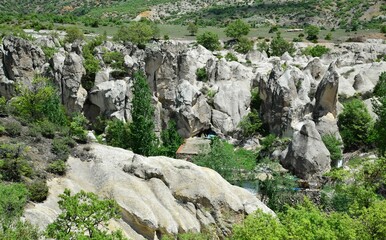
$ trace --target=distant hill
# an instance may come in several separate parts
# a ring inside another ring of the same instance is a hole
[[[144,11],[151,11],[151,18],[165,22],[179,24],[184,24],[190,21],[195,21],[201,25],[223,26],[233,19],[241,18],[249,22],[253,25],[270,24],[276,24],[284,26],[300,26],[306,24],[315,24],[330,27],[356,28],[361,26],[370,27],[375,24],[381,24],[385,22],[386,3],[382,0],[305,0],[223,0],[219,1],[209,0],[173,0],[101,0],[97,1],[89,0],[78,1],[72,0],[48,0],[0,0],[0,12],[15,13],[42,13],[69,14],[79,16],[87,16],[93,18],[107,18],[132,19]]]

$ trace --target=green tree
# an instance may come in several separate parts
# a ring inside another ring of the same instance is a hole
[[[252,110],[252,111],[245,116],[244,116],[242,120],[240,121],[239,126],[241,130],[243,137],[248,138],[253,136],[258,133],[262,125],[262,122],[257,111],[256,110]]]
[[[129,41],[133,43],[138,45],[139,47],[144,48],[147,42],[160,33],[157,30],[156,26],[152,23],[148,21],[141,21],[137,22],[133,21],[134,22],[130,22],[127,26],[122,26],[114,37],[114,40],[123,41]]]
[[[286,52],[290,53],[288,54],[292,54],[294,53],[296,49],[294,47],[293,43],[291,43],[287,41],[282,37],[280,31],[279,33],[278,31],[276,36],[272,41],[270,47],[270,56],[281,56]]]
[[[374,89],[374,95],[377,99],[373,101],[373,108],[378,117],[374,129],[376,129],[375,134],[375,142],[381,156],[386,156],[386,72],[384,72],[379,76],[379,80],[377,84]]]
[[[212,32],[211,32],[208,31],[201,34],[196,37],[197,43],[203,46],[209,50],[213,51],[215,50],[219,50],[221,46],[218,35]]]
[[[187,29],[191,36],[195,36],[196,35],[198,31],[198,27],[195,23],[191,22],[188,24],[188,25]]]
[[[106,134],[106,143],[109,145],[122,148],[127,149],[130,147],[129,138],[130,136],[129,131],[130,133],[129,125],[125,123],[122,121],[115,119],[116,120],[109,121],[107,125]]]
[[[63,194],[59,195],[60,199],[58,203],[62,212],[55,221],[47,226],[46,233],[47,237],[58,239],[117,239],[115,240],[125,239],[119,231],[108,233],[107,228],[109,220],[119,218],[119,208],[117,204],[114,200],[100,200],[97,195],[93,193],[87,193],[82,191],[72,196],[70,190],[66,189]]]
[[[336,166],[338,160],[342,159],[342,142],[338,139],[332,134],[328,134],[323,136],[322,137],[323,142],[330,153],[330,157],[334,166]]]
[[[354,150],[365,147],[369,145],[370,137],[373,127],[373,122],[371,117],[366,107],[362,101],[358,99],[354,99],[344,104],[343,112],[338,115],[338,124],[339,130],[343,140],[345,151]]]
[[[250,31],[250,25],[243,21],[239,19],[237,19],[237,20],[230,23],[228,25],[225,31],[226,36],[229,37],[239,39],[240,37],[248,35],[248,34]]]
[[[162,155],[172,157],[176,157],[176,152],[183,142],[183,140],[177,131],[177,126],[175,122],[176,121],[171,120],[168,125],[166,129],[161,132],[161,136],[162,144],[159,150],[159,154]]]
[[[152,105],[152,97],[147,81],[146,77],[142,72],[138,72],[134,74],[134,80],[132,90],[134,96],[131,103],[132,105],[131,111],[132,121],[129,127],[130,130],[129,135],[130,140],[129,140],[131,149],[136,153],[147,156],[152,155],[156,149],[158,144],[158,140],[154,132],[154,108]]]
[[[13,113],[16,115],[21,117],[26,120],[31,121],[43,121],[47,119],[51,122],[59,125],[63,125],[67,124],[67,118],[63,107],[60,102],[59,95],[57,91],[47,78],[42,77],[38,76],[33,79],[32,83],[32,87],[22,86],[24,85],[19,86],[19,96],[15,98],[12,102]]]
[[[82,30],[76,26],[71,26],[66,29],[66,34],[65,41],[71,43],[77,40],[84,40],[84,35]]]
[[[316,41],[318,40],[318,36],[320,31],[319,27],[313,25],[309,25],[305,30],[307,35],[307,40],[312,41]]]
[[[253,48],[254,43],[246,37],[240,37],[236,46],[235,45],[235,50],[240,53],[244,53],[245,54],[252,50]]]

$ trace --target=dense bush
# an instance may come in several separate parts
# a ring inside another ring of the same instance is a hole
[[[168,125],[166,129],[161,132],[161,139],[162,143],[160,147],[159,146],[158,154],[160,155],[167,156],[175,158],[176,156],[176,152],[183,142],[183,140],[180,136],[177,131],[177,127],[176,123],[172,120],[170,120]]]
[[[77,141],[82,142],[87,142],[87,130],[84,130],[87,128],[88,120],[81,114],[75,114],[72,118],[72,120],[70,124],[70,130],[69,132],[72,137]]]
[[[238,59],[233,53],[229,52],[225,55],[225,59],[228,61],[236,61],[237,63]]]
[[[292,54],[294,53],[296,49],[294,47],[293,43],[287,42],[281,35],[279,31],[276,36],[272,41],[270,45],[270,56],[281,56],[286,52],[290,53],[288,54]]]
[[[24,177],[33,177],[34,171],[31,165],[27,160],[25,155],[25,146],[18,144],[2,144],[0,147],[0,178],[6,181],[11,181],[18,182],[22,181]]]
[[[232,145],[217,138],[212,140],[211,147],[211,151],[208,153],[202,153],[192,159],[192,161],[198,165],[210,168],[216,171],[225,179],[230,182],[235,182],[243,178],[247,178],[250,176],[242,175],[241,172],[243,169],[249,171],[253,170],[256,165],[256,153],[242,149],[235,150]]]
[[[7,134],[12,137],[21,136],[22,126],[19,122],[15,121],[11,121],[13,122],[8,122],[4,124],[4,127]]]
[[[60,102],[59,95],[48,79],[40,76],[34,78],[32,82],[32,87],[23,86],[19,86],[19,95],[11,103],[13,114],[22,118],[29,122],[31,122],[47,120],[58,125],[63,125],[67,124],[67,118],[63,107]]]
[[[66,29],[66,36],[65,41],[71,43],[77,40],[84,40],[84,35],[82,30],[76,26],[71,26]]]
[[[303,54],[307,55],[311,55],[313,57],[320,57],[325,54],[329,52],[331,50],[325,46],[317,45],[313,47],[311,46],[308,47],[303,50]]]
[[[246,37],[240,37],[238,40],[238,42],[235,47],[235,51],[245,54],[252,50],[253,48],[254,43]]]
[[[196,41],[197,39],[197,43],[203,46],[209,50],[213,51],[215,50],[219,50],[221,46],[218,35],[212,32],[207,31],[197,36]]]
[[[208,76],[206,70],[206,68],[204,67],[202,68],[198,68],[196,71],[196,75],[197,81],[201,81],[206,82],[208,81]]]
[[[258,133],[261,128],[262,124],[262,122],[257,111],[252,111],[249,113],[240,121],[239,126],[241,130],[243,137],[246,138],[252,137],[254,135]]]
[[[130,130],[128,124],[127,124],[122,121],[116,119],[111,121],[110,120],[107,124],[106,133],[106,143],[109,145],[122,148],[127,149],[130,147],[129,138],[129,134]]]
[[[111,67],[119,70],[123,70],[124,68],[124,57],[122,53],[114,51],[110,51],[112,52],[107,52],[103,55],[103,59],[106,64],[110,64]]]
[[[99,35],[99,36],[90,41],[85,45],[83,47],[83,56],[85,60],[84,60],[83,64],[86,71],[86,73],[82,78],[82,85],[86,90],[90,90],[94,85],[95,78],[96,74],[100,69],[100,65],[99,61],[94,55],[95,47],[96,47],[102,44],[105,39],[105,36],[101,35]]]
[[[140,22],[132,21],[134,22],[130,22],[127,26],[122,26],[114,37],[114,40],[119,41],[129,41],[133,43],[138,45],[140,48],[144,48],[146,44],[147,43],[153,38],[157,38],[159,34],[159,30],[155,24],[149,21],[138,21]]]
[[[114,200],[100,200],[97,195],[93,193],[87,193],[82,191],[72,196],[70,190],[66,189],[63,194],[58,196],[62,199],[58,202],[61,212],[55,221],[47,226],[46,234],[48,238],[61,239],[92,239],[121,240],[125,239],[120,231],[107,232],[110,219],[117,219],[119,216],[119,208],[117,204]]]
[[[187,29],[191,36],[195,36],[196,35],[198,31],[198,27],[195,23],[191,22],[188,24],[188,25]]]
[[[29,192],[29,199],[34,202],[42,202],[47,199],[48,193],[48,187],[45,180],[36,180],[29,183],[27,184],[27,188]]]
[[[332,165],[335,166],[338,160],[342,159],[342,142],[336,138],[333,134],[329,134],[322,136],[322,138],[323,142],[330,153],[330,157],[332,161]]]
[[[225,33],[227,37],[235,38],[237,39],[248,34],[250,30],[250,25],[245,22],[239,19],[236,20],[228,24],[227,28],[225,29]]]
[[[48,165],[47,170],[49,172],[54,174],[61,175],[61,176],[65,174],[67,169],[67,164],[62,160],[56,160]]]
[[[320,31],[319,27],[312,25],[308,26],[305,30],[305,31],[307,35],[307,40],[312,41],[313,41],[313,42],[318,40],[318,36]]]
[[[358,99],[354,99],[344,104],[344,108],[342,112],[338,116],[338,124],[339,130],[343,140],[344,148],[346,151],[359,149],[360,148],[368,147],[371,142],[370,138],[373,127],[373,122],[371,117],[366,107],[362,101]]]
[[[70,148],[68,145],[68,140],[65,138],[55,138],[52,142],[51,152],[55,154],[56,155],[56,159],[59,160],[65,161],[68,159],[70,152]]]
[[[374,89],[374,95],[376,98],[376,100],[373,100],[373,108],[378,117],[375,124],[375,142],[381,156],[386,156],[386,100],[386,72],[382,72],[380,76],[377,84]]]

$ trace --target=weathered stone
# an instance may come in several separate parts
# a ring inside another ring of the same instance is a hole
[[[50,179],[48,185],[50,190],[48,199],[43,203],[31,205],[26,211],[25,216],[28,220],[42,228],[54,220],[60,211],[57,203],[59,194],[63,192],[65,188],[69,188],[73,193],[82,190],[96,193],[100,196],[115,199],[121,208],[123,220],[112,224],[121,228],[126,236],[132,239],[152,239],[159,238],[168,234],[175,234],[191,231],[195,232],[199,231],[209,223],[215,229],[211,234],[221,236],[229,231],[232,223],[239,222],[247,214],[259,209],[267,213],[274,213],[250,193],[244,189],[229,184],[219,174],[212,170],[200,167],[186,161],[173,159],[165,157],[156,157],[146,158],[125,150],[92,143],[88,155],[94,156],[90,162],[70,157],[68,161],[69,169],[65,177]]]
[[[292,141],[288,147],[287,153],[284,159],[281,160],[282,165],[286,168],[290,170],[299,177],[305,179],[309,179],[321,176],[331,168],[330,163],[330,154],[323,142],[317,130],[316,131],[315,123],[311,121],[305,122],[301,128],[301,130],[294,133]]]
[[[338,96],[337,96],[339,85],[339,74],[335,69],[335,65],[336,64],[332,63],[329,68],[327,72],[319,84],[317,90],[315,99],[316,101],[313,112],[313,119],[317,119],[327,114],[328,113],[332,113],[335,118],[337,114],[336,105]]]

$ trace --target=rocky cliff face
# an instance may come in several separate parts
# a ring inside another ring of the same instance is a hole
[[[326,44],[332,50],[320,59],[301,55],[300,49],[306,47],[304,43],[297,44],[298,51],[293,57],[288,54],[278,57],[268,58],[266,54],[255,50],[245,55],[236,54],[238,61],[226,61],[223,57],[228,51],[212,52],[188,42],[168,41],[151,44],[144,50],[130,44],[106,42],[96,48],[93,55],[100,61],[101,70],[96,74],[94,86],[87,92],[81,82],[86,73],[83,66],[82,43],[69,44],[59,50],[48,62],[39,46],[55,46],[55,39],[44,37],[33,43],[9,36],[3,40],[0,50],[0,94],[9,98],[13,96],[15,86],[20,83],[28,84],[36,73],[46,75],[53,79],[60,90],[62,101],[68,112],[83,112],[91,121],[100,116],[130,121],[131,83],[131,73],[140,69],[146,73],[153,95],[153,102],[156,109],[155,123],[157,132],[161,131],[170,119],[176,119],[179,133],[184,137],[191,137],[210,130],[222,137],[239,138],[239,121],[250,112],[251,89],[257,87],[262,101],[260,112],[263,121],[268,127],[271,133],[281,136],[292,137],[300,131],[307,121],[313,121],[319,134],[333,133],[337,135],[336,117],[341,109],[339,99],[346,99],[360,93],[364,99],[371,96],[371,90],[378,80],[379,73],[386,69],[386,62],[375,62],[379,55],[386,55],[386,45],[376,41],[369,41],[365,43],[345,43],[337,46]],[[103,61],[104,52],[119,51],[124,57],[125,74],[119,74],[107,63]],[[206,73],[206,78],[199,80],[196,73],[199,68]]]
[[[51,179],[48,183],[50,190],[49,198],[43,203],[29,206],[25,214],[26,219],[43,228],[55,219],[60,211],[57,203],[59,195],[68,187],[73,193],[82,190],[96,193],[100,196],[115,199],[121,208],[123,216],[122,220],[112,223],[112,228],[120,227],[129,239],[159,239],[166,234],[176,234],[190,231],[198,232],[204,229],[210,230],[213,235],[222,236],[229,234],[232,224],[241,221],[244,217],[257,209],[273,214],[273,212],[257,199],[254,195],[243,189],[232,185],[227,182],[217,173],[210,169],[199,167],[186,161],[173,159],[165,157],[152,157],[148,158],[137,155],[129,151],[97,144],[91,144],[85,151],[82,146],[78,148],[79,157],[68,159],[69,169],[65,177]]]

